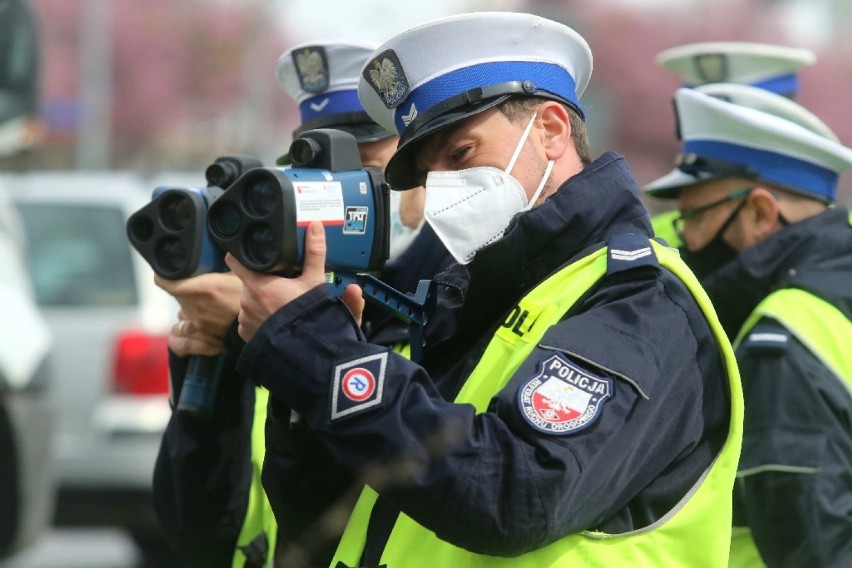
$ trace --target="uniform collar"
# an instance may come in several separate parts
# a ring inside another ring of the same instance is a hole
[[[786,227],[747,250],[704,280],[702,284],[709,296],[729,337],[734,337],[757,304],[773,290],[785,287],[801,287],[817,294],[844,310],[849,316],[852,311],[852,297],[847,284],[838,289],[836,282],[847,282],[852,270],[852,250],[848,212],[842,208],[835,208]]]
[[[639,191],[624,158],[616,153],[608,152],[561,185],[558,190],[539,206],[515,217],[500,240],[479,252],[469,266],[470,276],[469,290],[465,311],[480,311],[493,317],[496,308],[507,309],[524,294],[565,263],[586,250],[601,245],[611,234],[628,232],[651,236],[652,230]]]
[[[561,185],[558,190],[539,206],[516,216],[510,224],[501,240],[477,253],[471,267],[472,273],[510,270],[519,277],[521,285],[534,285],[556,268],[591,245],[603,242],[614,232],[630,232],[651,235],[651,228],[646,218],[647,213],[623,156],[610,152],[605,154]]]
[[[631,232],[646,235],[651,235],[650,222],[635,183],[623,157],[613,153],[607,153],[566,182],[539,206],[515,217],[500,240],[478,252],[471,264],[464,266],[455,263],[434,278],[439,283],[438,310],[427,327],[427,350],[423,365],[432,372],[442,372],[442,366],[449,361],[467,361],[469,353],[476,351],[475,345],[488,341],[498,320],[532,288],[552,273],[582,253],[602,246],[610,234]],[[455,392],[450,387],[443,396],[454,396]]]

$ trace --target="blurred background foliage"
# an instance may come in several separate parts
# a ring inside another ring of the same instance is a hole
[[[213,157],[226,153],[247,153],[270,163],[287,148],[299,115],[274,79],[278,55],[297,42],[334,37],[344,28],[348,40],[363,34],[376,42],[420,21],[416,12],[385,0],[338,1],[334,0],[66,0],[32,0],[41,29],[42,55],[41,137],[34,147],[0,163],[2,169],[68,169],[201,170]],[[670,97],[679,84],[675,77],[655,65],[654,56],[665,48],[698,41],[741,40],[811,48],[817,55],[817,63],[801,72],[801,102],[817,114],[848,144],[852,143],[852,114],[843,98],[852,88],[852,0],[495,0],[435,0],[424,20],[438,15],[485,9],[529,11],[570,24],[586,37],[595,55],[595,69],[584,102],[596,154],[611,148],[627,156],[641,184],[669,171],[677,149]],[[850,181],[842,180],[841,201],[850,201]]]

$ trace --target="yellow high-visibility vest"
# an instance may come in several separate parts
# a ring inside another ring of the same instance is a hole
[[[733,345],[738,346],[761,318],[770,318],[777,321],[795,337],[833,374],[846,386],[852,397],[852,358],[847,354],[852,342],[852,322],[837,308],[813,294],[800,289],[788,288],[773,292],[757,305],[738,334]],[[733,527],[729,567],[734,568],[756,568],[765,566],[754,541],[750,527]]]
[[[716,338],[725,367],[730,394],[731,413],[727,439],[713,462],[693,487],[669,513],[652,525],[629,533],[616,534],[588,531],[568,535],[545,547],[513,558],[486,556],[465,550],[440,539],[431,531],[401,512],[385,546],[380,563],[390,568],[446,567],[533,568],[564,566],[654,568],[664,567],[717,568],[727,563],[731,533],[731,493],[742,441],[742,392],[733,351],[706,295],[696,279],[674,251],[650,241],[661,265],[675,274],[686,284],[703,312]],[[564,268],[540,284],[520,301],[519,308],[529,311],[533,325],[522,337],[502,327],[496,332],[478,364],[454,401],[473,404],[479,413],[485,412],[490,401],[505,385],[533,350],[549,327],[558,323],[573,304],[607,273],[607,248],[602,248]],[[365,545],[369,516],[378,495],[366,486],[355,507],[331,565],[358,566]]]

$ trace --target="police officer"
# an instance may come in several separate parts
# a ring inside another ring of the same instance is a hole
[[[656,58],[656,63],[677,76],[684,87],[691,88],[717,83],[743,84],[763,89],[793,99],[797,98],[800,88],[798,71],[806,66],[812,65],[816,59],[815,53],[807,49],[752,42],[726,41],[715,41],[686,44],[661,51]],[[652,216],[652,224],[656,233],[672,246],[681,246],[678,236],[672,231],[672,221],[677,215],[677,210],[670,210]]]
[[[251,272],[230,256],[225,260],[245,284],[238,331],[247,342],[237,366],[241,373],[269,389],[271,399],[264,481],[278,519],[285,517],[315,491],[324,492],[321,473],[340,465],[366,482],[330,566],[432,566],[719,566],[726,560],[730,535],[730,493],[740,445],[741,393],[733,353],[701,289],[675,253],[652,240],[650,221],[623,157],[610,153],[591,161],[579,99],[589,80],[593,59],[584,38],[562,24],[529,14],[490,12],[443,18],[402,33],[377,49],[363,70],[358,94],[373,119],[402,136],[386,171],[391,187],[405,189],[426,183],[425,217],[458,262],[436,277],[438,298],[422,364],[416,364],[365,340],[356,321],[364,302],[351,286],[342,301],[331,298],[323,283],[324,245],[322,225],[309,225],[303,273],[295,279]],[[308,432],[321,442],[332,460],[303,463],[302,477],[279,471],[279,461]],[[296,428],[286,422],[293,409],[303,418]]]
[[[169,338],[173,398],[178,400],[189,355],[220,355],[223,380],[213,418],[202,421],[186,419],[175,412],[164,435],[154,477],[155,507],[160,520],[177,551],[189,565],[250,567],[271,566],[279,530],[259,478],[265,452],[264,430],[269,392],[239,377],[232,369],[244,343],[236,334],[236,320],[243,283],[232,273],[208,274],[174,282],[158,277],[156,282],[179,301],[182,310]],[[360,70],[374,47],[360,44],[337,42],[313,42],[295,46],[279,57],[277,77],[283,88],[300,106],[301,123],[292,136],[317,128],[337,128],[355,135],[364,166],[383,169],[396,146],[397,136],[374,122],[363,110],[356,91]],[[423,188],[398,201],[392,243],[399,254],[385,269],[381,278],[398,289],[412,292],[421,278],[429,278],[451,259],[429,227],[421,228]],[[376,309],[367,318],[369,336],[382,345],[405,346],[408,331],[406,326]],[[286,541],[297,541],[314,517],[300,510],[281,522]],[[337,468],[321,476],[334,496],[352,483],[349,473]],[[319,444],[306,444],[300,455],[325,455]],[[289,162],[287,155],[278,162]]]
[[[834,205],[839,174],[852,170],[852,150],[842,146],[824,123],[796,103],[760,89],[721,84],[676,92],[675,100],[683,144],[678,171],[651,183],[646,190],[653,196],[676,199],[680,215],[675,222],[685,242],[685,260],[699,276],[735,346],[743,383],[745,408],[743,448],[733,497],[734,511],[730,566],[852,566],[852,359],[847,348],[852,338],[852,286],[852,234],[847,211]]]

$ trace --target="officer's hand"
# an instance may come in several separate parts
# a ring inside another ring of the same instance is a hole
[[[180,357],[195,355],[215,356],[221,352],[223,345],[223,337],[214,337],[199,331],[185,312],[181,309],[178,313],[178,322],[172,326],[168,340],[168,348]]]
[[[302,272],[297,278],[285,278],[275,275],[256,272],[248,269],[229,253],[225,259],[228,266],[245,283],[240,305],[238,334],[248,342],[255,334],[260,326],[273,314],[285,305],[319,285],[325,284],[326,280],[324,270],[326,254],[325,234],[321,222],[312,222],[309,226],[306,235],[305,251]]]
[[[172,329],[169,345],[176,354],[183,355],[215,355],[220,351],[228,328],[236,318],[239,312],[239,303],[242,292],[242,282],[232,273],[209,273],[186,279],[170,280],[155,275],[155,283],[177,300],[181,307],[178,322]]]
[[[156,275],[154,279],[156,284],[176,299],[187,316],[198,330],[213,336],[223,336],[228,327],[236,318],[239,312],[239,305],[243,287],[241,280],[233,273],[209,273],[182,280],[169,280]]]

